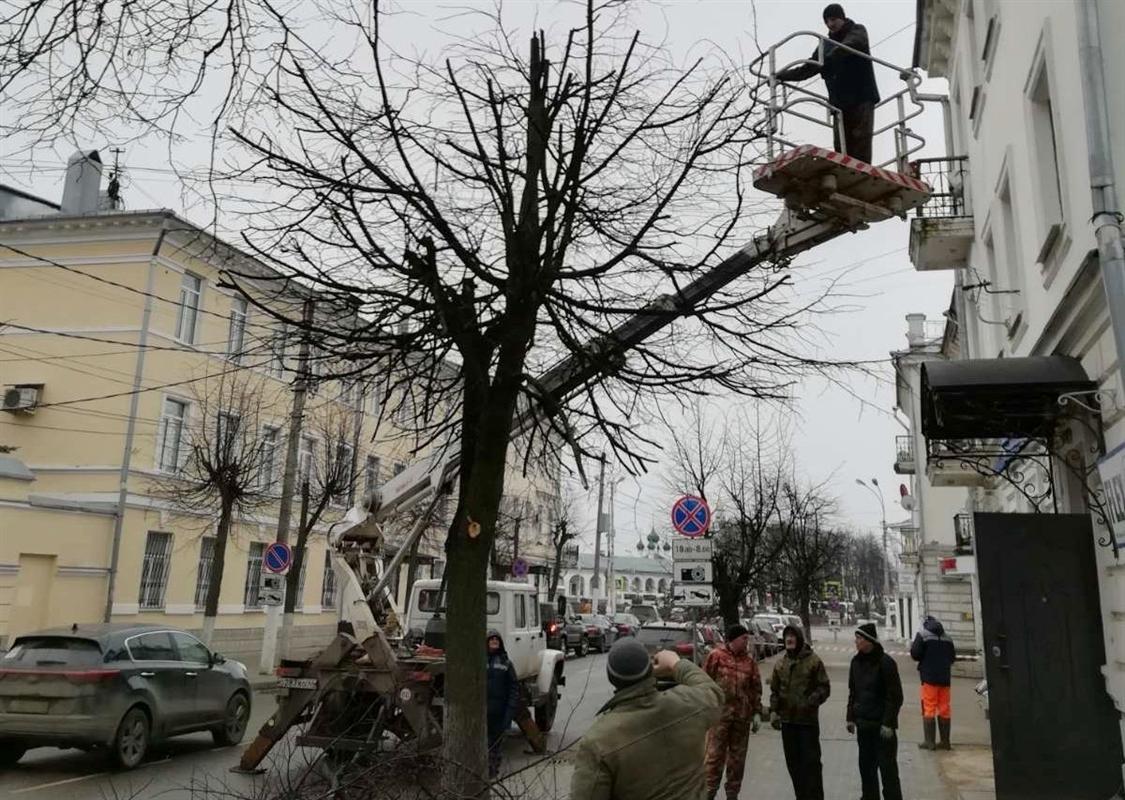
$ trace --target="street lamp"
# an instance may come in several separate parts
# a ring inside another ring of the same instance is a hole
[[[885,501],[876,478],[870,478],[870,485],[862,479],[857,478],[856,483],[871,492],[879,500],[881,511],[882,533],[882,544],[884,560],[883,565],[883,589],[885,624],[889,632],[891,630],[889,609],[890,589],[888,536],[888,531],[886,519]]]

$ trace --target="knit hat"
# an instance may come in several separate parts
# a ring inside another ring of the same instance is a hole
[[[731,642],[744,635],[748,634],[747,628],[740,624],[734,624],[727,629],[726,634],[726,641]]]
[[[857,627],[855,632],[857,636],[860,636],[870,641],[875,644],[879,644],[877,629],[875,623],[866,623]]]
[[[823,19],[827,20],[831,18],[846,19],[846,15],[842,6],[840,3],[830,3],[824,8],[823,15]]]
[[[651,659],[646,647],[632,637],[617,640],[610,649],[607,660],[607,673],[609,681],[615,688],[620,689],[633,685],[647,678],[652,672]]]

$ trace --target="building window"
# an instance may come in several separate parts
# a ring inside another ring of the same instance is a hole
[[[199,559],[197,569],[197,576],[194,603],[197,610],[204,609],[211,583],[216,541],[215,537],[208,536],[201,539]]]
[[[1033,80],[1028,94],[1031,132],[1033,139],[1033,150],[1032,167],[1036,176],[1038,185],[1039,211],[1045,236],[1052,226],[1064,221],[1064,206],[1062,198],[1062,181],[1050,83],[1044,57],[1039,63],[1037,74]]]
[[[247,564],[243,606],[248,609],[254,609],[261,608],[260,588],[263,556],[266,544],[259,542],[250,543]]]
[[[160,470],[169,473],[176,473],[182,468],[186,451],[183,440],[187,409],[187,402],[166,398],[164,402],[160,426],[157,457],[157,463]]]
[[[1005,286],[999,287],[1014,293],[1003,295],[1008,298],[1007,308],[1008,312],[1009,336],[1014,335],[1019,311],[1022,307],[1022,292],[1024,288],[1024,277],[1023,262],[1012,199],[1012,190],[1010,178],[1005,177],[998,196],[999,201],[1000,223],[1002,227],[1001,236],[1001,246],[999,255],[1006,270]]]
[[[263,430],[260,450],[259,485],[263,492],[270,492],[274,490],[277,478],[276,470],[277,462],[277,451],[280,434],[280,429],[272,426],[266,426]]]
[[[321,606],[324,608],[331,608],[335,606],[337,590],[336,575],[332,567],[331,554],[327,549],[325,552],[321,599]]]
[[[353,499],[353,491],[354,483],[351,479],[352,473],[353,449],[347,442],[341,441],[336,444],[334,456],[335,463],[332,472],[333,481],[337,490],[332,496],[331,501],[337,505],[343,505],[351,503]]]
[[[238,443],[241,420],[239,415],[228,412],[218,412],[216,420],[216,446],[218,450],[218,457],[221,463],[232,464],[239,460]]]
[[[315,454],[315,447],[316,443],[314,439],[306,436],[302,436],[299,448],[298,459],[297,489],[300,491],[300,487],[307,481],[311,484],[316,465]]]
[[[179,307],[176,332],[176,338],[185,343],[191,344],[195,341],[202,286],[202,278],[191,273],[185,272],[182,279],[179,300]]]
[[[168,533],[150,531],[147,536],[143,559],[138,604],[141,609],[163,609],[170,565],[172,534]]]
[[[245,339],[248,311],[248,302],[245,298],[237,297],[232,300],[229,322],[228,339],[228,356],[233,363],[241,363],[245,348]]]
[[[377,456],[371,455],[367,455],[365,461],[365,495],[372,495],[378,487],[379,483],[379,476],[381,465],[381,459]]]
[[[270,362],[268,370],[271,375],[278,378],[283,376],[285,368],[286,338],[286,333],[285,326],[281,325],[278,330],[272,336],[270,342]]]

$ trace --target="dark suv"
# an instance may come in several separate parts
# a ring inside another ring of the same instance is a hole
[[[162,627],[116,624],[99,624],[41,631],[17,637],[0,661],[0,767],[14,765],[28,749],[41,746],[105,748],[119,767],[130,769],[141,763],[153,741],[197,731],[210,731],[219,746],[235,745],[242,740],[250,714],[252,693],[243,665],[213,653],[190,633]]]
[[[548,648],[560,650],[566,653],[572,651],[579,657],[584,656],[589,648],[589,643],[586,633],[584,624],[572,620],[568,621],[564,616],[559,614],[554,605],[550,603],[541,603],[540,607],[543,629],[546,635]]]

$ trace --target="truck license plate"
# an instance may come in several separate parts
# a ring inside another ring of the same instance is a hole
[[[13,699],[9,705],[9,712],[14,713],[47,714],[49,705],[48,700],[25,699]]]
[[[315,690],[317,687],[317,678],[303,678],[281,677],[278,680],[278,688],[305,690]]]

